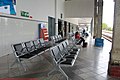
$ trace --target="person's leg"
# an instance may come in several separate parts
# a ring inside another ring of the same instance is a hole
[[[81,37],[80,40],[81,38],[80,42],[82,43],[82,41],[84,45],[85,41],[84,38]]]

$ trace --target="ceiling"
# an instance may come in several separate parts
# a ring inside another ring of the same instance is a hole
[[[78,24],[90,24],[92,19],[94,16],[94,0],[64,0],[66,1],[65,4],[65,18],[69,18],[76,19],[78,20]]]
[[[78,20],[78,24],[90,24],[92,19],[93,18],[79,18]]]
[[[67,0],[69,1],[65,1],[65,18],[84,18],[89,17],[87,18],[91,17],[94,17],[94,0]]]

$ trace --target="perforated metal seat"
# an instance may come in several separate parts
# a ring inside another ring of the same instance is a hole
[[[65,40],[64,46],[67,47],[68,51],[77,51],[79,52],[80,50],[78,47],[74,46],[70,46],[68,40]],[[73,52],[73,53],[74,53],[75,52]]]
[[[15,55],[16,59],[12,65],[11,66],[11,67],[17,62],[23,67],[26,72],[26,69],[21,62],[23,59],[31,59],[33,56],[34,58],[34,56],[33,52],[29,52],[26,47],[23,47],[23,43],[19,43],[17,44],[13,44],[12,47],[13,48],[13,52]]]
[[[53,46],[55,47],[50,48],[50,52],[53,58],[54,64],[55,66],[53,70],[48,73],[48,75],[54,71],[56,71],[56,70],[61,72],[67,79],[68,80],[68,77],[64,71],[62,70],[60,65],[67,65],[65,66],[69,65],[73,65],[74,60],[65,58],[62,57],[64,56],[61,56],[60,52],[57,46]]]
[[[38,40],[33,40],[35,41],[32,41],[35,48],[38,54],[39,53],[46,51],[45,50],[41,45]]]
[[[61,43],[57,45],[59,50],[61,54],[64,58],[75,59],[76,55],[73,55],[66,51],[64,48],[62,43]]]
[[[26,41],[28,42],[24,42],[24,44],[28,52],[32,55],[33,55],[33,56],[38,54],[40,52],[37,52],[37,48],[36,50],[34,44],[33,46],[31,42],[33,41]]]
[[[39,41],[41,45],[44,49],[48,49],[53,46],[52,45],[49,41],[44,41],[43,38],[41,38],[37,41]]]

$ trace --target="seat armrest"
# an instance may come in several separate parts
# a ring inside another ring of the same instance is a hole
[[[26,51],[26,47],[24,47],[24,49],[23,47],[21,51],[18,52],[26,53],[27,49]]]
[[[30,47],[25,47],[29,50],[27,51],[30,52],[35,51]]]
[[[59,61],[58,64],[60,64],[65,61],[66,61],[66,58],[60,58],[63,59]]]
[[[19,57],[24,55],[28,53],[17,51],[12,52],[15,53],[21,53],[19,56],[19,54],[15,56]]]

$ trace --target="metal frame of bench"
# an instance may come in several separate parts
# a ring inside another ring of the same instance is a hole
[[[65,40],[67,39],[61,37],[63,36],[60,35],[54,35],[56,36],[52,36],[50,37],[53,42],[56,43],[60,43]]]
[[[67,53],[63,46],[61,42],[60,44],[57,45],[58,49],[59,49],[60,53],[61,54],[63,58],[68,59],[70,59],[74,61],[72,63],[67,65],[68,66],[72,67],[74,64],[76,57],[77,57],[76,54],[70,54],[68,51]],[[66,65],[65,64],[65,66],[66,66]]]
[[[70,67],[72,67],[73,66],[75,62],[77,57],[80,50],[80,49],[75,50],[76,54],[70,54],[72,53],[68,51],[67,48],[67,44],[66,43],[67,41],[66,40],[64,41],[59,44],[58,44],[55,46],[51,48],[50,47],[50,52],[53,58],[53,62],[55,67],[53,68],[55,69],[51,69],[53,70],[48,73],[49,76],[52,72],[56,71],[60,71],[65,77],[66,75],[67,80],[68,80],[68,76],[66,74],[61,68],[61,66]]]
[[[74,44],[73,43],[71,44],[71,43],[70,44],[68,40],[65,40],[65,44],[64,44],[67,48],[69,52],[69,50],[75,50],[76,51],[77,50],[77,51],[80,50],[78,47]],[[66,44],[66,45],[65,44]]]
[[[39,41],[39,39],[36,40],[28,41],[20,43],[14,44],[11,45],[12,49],[16,59],[12,64],[11,67],[16,63],[18,62],[24,69],[26,71],[27,70],[26,67],[24,67],[21,61],[23,61],[23,59],[28,59],[29,60],[37,56],[38,56],[46,51],[46,48],[44,46],[43,47]]]
[[[14,54],[16,59],[11,66],[11,67],[16,63],[18,62],[23,68],[26,72],[26,69],[21,62],[22,61],[24,60],[22,59],[32,59],[35,55],[27,50],[27,48],[23,46],[23,43],[17,43],[19,44],[14,44],[12,45],[13,51]]]
[[[54,46],[53,45],[52,42],[48,41],[44,41],[43,38],[42,38],[38,39],[38,40],[42,47],[43,46],[46,50],[44,51],[48,51],[50,47]]]
[[[68,76],[66,74],[62,69],[60,65],[62,65],[60,64],[66,61],[66,59],[62,57],[59,50],[57,46],[53,46],[55,47],[50,48],[50,52],[53,58],[53,63],[55,67],[53,68],[55,69],[51,69],[53,70],[49,72],[48,75],[49,76],[52,72],[56,71],[60,71],[66,78],[68,80]]]

